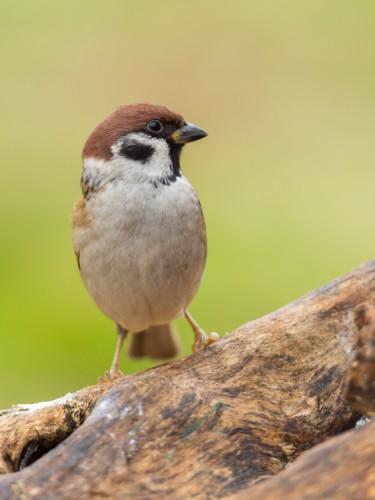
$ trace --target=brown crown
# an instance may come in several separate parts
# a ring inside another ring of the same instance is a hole
[[[145,103],[141,104],[134,104],[120,107],[116,110],[96,127],[87,140],[82,153],[82,157],[93,157],[109,160],[112,158],[111,147],[123,135],[134,130],[142,130],[147,122],[153,119],[169,122],[177,122],[182,121],[183,117],[163,106]]]

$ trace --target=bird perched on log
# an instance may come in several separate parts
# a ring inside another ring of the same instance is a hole
[[[193,188],[181,171],[180,157],[183,146],[208,135],[200,128],[185,121],[181,115],[162,106],[149,104],[134,104],[120,107],[96,127],[88,139],[83,150],[82,196],[75,205],[72,216],[74,246],[83,282],[100,310],[114,321],[117,328],[118,340],[114,358],[108,376],[115,377],[120,374],[119,363],[122,344],[128,332],[133,333],[129,354],[136,357],[147,356],[157,359],[172,357],[178,353],[178,343],[170,323],[180,315],[185,315],[195,334],[193,348],[194,352],[219,338],[214,332],[208,337],[186,309],[199,288],[205,264],[207,247],[205,224],[199,200]]]

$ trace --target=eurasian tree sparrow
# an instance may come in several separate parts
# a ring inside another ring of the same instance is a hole
[[[72,216],[74,247],[83,281],[97,306],[116,323],[118,335],[117,347],[109,374],[113,377],[119,374],[119,359],[123,342],[128,331],[133,333],[129,353],[133,356],[147,356],[160,359],[174,356],[178,350],[178,343],[169,323],[183,313],[192,327],[195,335],[193,350],[197,350],[217,340],[218,334],[206,335],[186,309],[199,288],[206,259],[206,235],[205,224],[199,200],[193,188],[180,170],[180,155],[184,144],[203,138],[207,135],[203,130],[185,121],[182,116],[162,106],[147,104],[135,104],[118,108],[91,133],[83,149],[82,198],[76,203]]]

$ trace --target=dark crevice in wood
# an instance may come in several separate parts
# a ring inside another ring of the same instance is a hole
[[[93,393],[84,390],[49,403],[37,405],[20,405],[8,410],[0,412],[0,436],[7,436],[0,445],[0,474],[15,473],[28,467],[46,455],[74,433],[84,422],[95,406],[97,398],[111,388],[110,384],[104,384],[100,386],[91,388]]]
[[[17,470],[18,471],[23,469],[30,465],[43,456],[58,445],[64,438],[63,439],[54,441],[46,441],[39,439],[35,439],[28,443],[23,449],[19,458]]]

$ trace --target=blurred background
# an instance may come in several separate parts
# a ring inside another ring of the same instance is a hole
[[[82,0],[78,2],[3,0],[0,7],[1,99],[0,127],[1,157],[0,208],[0,407],[51,399],[96,382],[110,365],[116,342],[114,326],[93,304],[80,279],[72,246],[69,213],[80,194],[81,148],[92,129],[118,105],[142,101],[164,104],[208,131],[210,137],[184,149],[182,167],[200,196],[208,227],[209,253],[204,280],[190,310],[205,329],[225,333],[246,322],[270,312],[374,257],[375,113],[375,2],[338,0],[292,1],[239,0],[231,3],[217,0],[178,2]],[[122,357],[122,370],[128,374],[153,365],[152,361],[131,362]],[[188,355],[193,335],[183,320],[176,321]]]

